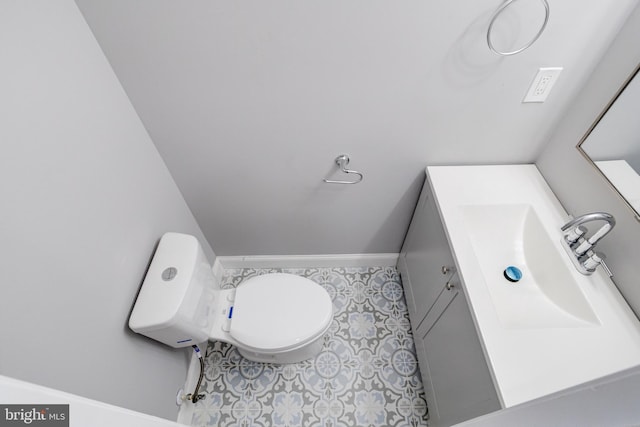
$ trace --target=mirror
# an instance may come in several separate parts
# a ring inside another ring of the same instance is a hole
[[[640,221],[640,114],[640,64],[580,142],[577,147],[583,155],[606,179],[633,211],[636,219]]]

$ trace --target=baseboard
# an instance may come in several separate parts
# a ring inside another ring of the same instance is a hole
[[[290,255],[258,256],[217,256],[214,264],[213,269],[215,277],[220,277],[224,269],[235,268],[305,268],[328,267],[381,267],[396,266],[399,253],[379,253],[377,254],[341,254],[319,255]]]

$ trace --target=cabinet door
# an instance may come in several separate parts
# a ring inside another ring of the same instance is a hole
[[[426,370],[423,375],[429,410],[431,426],[449,426],[500,409],[500,405],[476,330],[463,291],[454,289],[444,291],[440,298],[449,303],[439,317],[433,323],[417,329],[416,344],[423,356],[420,366],[420,370]]]
[[[411,322],[417,328],[431,308],[440,294],[443,290],[447,277],[442,274],[441,270],[443,266],[453,266],[454,262],[449,249],[448,243],[433,196],[430,190],[429,183],[425,182],[422,192],[401,252],[401,262],[404,266],[399,265],[406,291]]]

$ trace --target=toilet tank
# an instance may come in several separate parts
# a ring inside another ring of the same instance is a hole
[[[200,244],[194,236],[179,233],[169,232],[162,236],[155,252],[139,293],[129,320],[129,327],[135,332],[146,336],[176,348],[189,346],[207,341],[211,318],[208,314],[213,303],[214,278],[211,267],[204,254]]]

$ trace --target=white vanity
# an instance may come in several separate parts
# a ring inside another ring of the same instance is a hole
[[[640,324],[614,285],[600,268],[592,276],[584,276],[575,269],[561,245],[561,226],[567,222],[568,216],[534,165],[508,165],[504,166],[439,166],[427,168],[427,178],[401,252],[398,264],[405,290],[432,426],[451,425],[491,412],[510,407],[640,364]],[[503,273],[508,266],[516,266],[522,273],[522,279],[515,283],[506,279]]]

